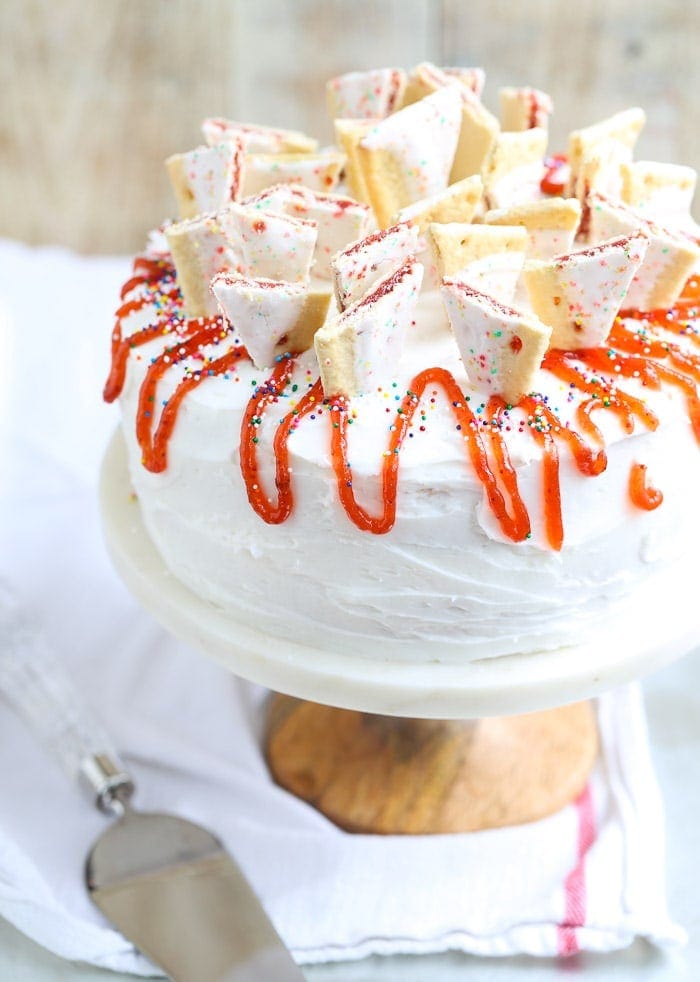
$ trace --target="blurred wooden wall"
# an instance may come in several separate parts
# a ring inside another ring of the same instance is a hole
[[[679,0],[584,0],[576,5],[559,0],[0,0],[0,234],[34,242],[59,242],[85,252],[133,251],[141,246],[146,231],[175,209],[162,165],[165,155],[197,145],[201,117],[214,114],[302,129],[329,140],[331,129],[325,115],[323,84],[328,77],[355,68],[413,64],[425,59],[441,64],[483,65],[488,73],[484,101],[494,110],[500,84],[534,84],[554,95],[553,146],[562,150],[568,130],[635,103],[645,107],[649,119],[637,156],[700,165],[699,58],[700,4]]]

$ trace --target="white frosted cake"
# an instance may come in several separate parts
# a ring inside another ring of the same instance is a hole
[[[690,169],[633,160],[633,143],[643,122],[642,110],[628,110],[571,135],[567,158],[546,156],[549,97],[532,89],[503,89],[501,122],[481,104],[482,71],[421,65],[408,74],[394,68],[343,76],[328,83],[339,148],[321,151],[303,134],[214,119],[204,123],[208,145],[168,161],[182,217],[153,235],[123,292],[113,340],[113,365],[104,396],[120,400],[131,479],[150,536],[172,574],[196,594],[283,643],[285,639],[364,657],[379,646],[385,658],[467,660],[556,648],[597,636],[685,569],[700,547],[696,494],[700,479],[699,343],[694,272],[700,254],[689,209],[695,179]]]

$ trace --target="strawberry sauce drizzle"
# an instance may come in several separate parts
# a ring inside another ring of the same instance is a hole
[[[117,311],[115,324],[112,335],[111,369],[103,391],[103,397],[106,402],[110,403],[118,397],[124,386],[128,357],[131,350],[144,344],[159,336],[171,333],[171,325],[158,323],[148,326],[130,335],[126,338],[122,338],[122,321],[131,314],[140,310],[153,301],[153,296],[144,295],[122,305]],[[169,300],[174,301],[179,298],[179,290],[175,289],[163,295]]]
[[[561,508],[561,496],[559,474],[559,456],[555,436],[567,444],[573,456],[578,470],[586,476],[596,476],[603,472],[607,465],[607,457],[604,450],[594,450],[583,441],[579,434],[563,425],[556,415],[534,396],[528,396],[523,398],[519,404],[528,414],[528,423],[533,436],[543,449],[543,474],[545,530],[548,543],[552,549],[559,551],[563,544],[563,526]]]
[[[325,399],[319,378],[277,425],[273,441],[276,499],[269,498],[260,480],[258,461],[259,428],[267,408],[279,401],[294,372],[296,357],[286,354],[249,401],[241,425],[241,470],[251,506],[267,524],[282,524],[291,514],[294,504],[288,445],[289,437],[312,410],[325,409],[330,420],[331,457],[340,500],[349,519],[361,530],[385,535],[396,520],[400,453],[426,389],[434,385],[443,390],[465,445],[465,451],[503,533],[513,541],[523,541],[530,536],[530,522],[502,431],[505,418],[512,409],[497,395],[488,400],[486,416],[477,421],[452,373],[441,367],[427,368],[415,377],[394,418],[381,472],[382,510],[375,516],[356,500],[348,454],[348,405],[343,397]],[[602,433],[590,416],[605,409],[617,417],[626,433],[634,432],[635,420],[655,431],[660,421],[644,401],[618,388],[619,378],[635,378],[651,390],[671,385],[683,393],[695,436],[700,443],[700,402],[696,384],[700,379],[700,357],[687,352],[665,334],[683,336],[698,345],[700,336],[687,321],[700,303],[700,280],[691,279],[673,308],[657,311],[624,311],[616,321],[605,348],[547,352],[542,367],[585,396],[575,411],[580,430],[602,449],[593,449],[580,434],[568,426],[536,395],[525,396],[516,407],[526,414],[529,432],[542,448],[544,533],[551,549],[560,550],[564,541],[559,470],[559,441],[567,446],[580,473],[594,478],[605,470],[607,461]],[[167,468],[167,450],[182,401],[207,378],[227,372],[248,353],[234,342],[220,358],[205,358],[201,349],[233,338],[233,328],[217,318],[186,321],[178,314],[179,291],[162,283],[173,276],[172,266],[141,256],[134,264],[134,275],[121,290],[123,299],[140,287],[146,292],[119,307],[112,337],[112,366],[104,391],[105,401],[112,402],[122,391],[130,351],[158,337],[173,334],[173,341],[149,366],[140,390],[136,430],[145,468],[158,473]],[[629,478],[629,499],[639,509],[654,510],[663,502],[663,493],[648,483],[646,464],[634,463]],[[202,364],[185,375],[163,406],[154,434],[156,389],[168,370],[189,359],[200,359]],[[157,305],[173,305],[170,316],[122,338],[122,321],[157,299]],[[640,322],[639,331],[625,329],[622,317]]]
[[[233,367],[246,353],[242,345],[233,345],[222,357],[204,362],[202,366],[181,380],[171,397],[163,405],[154,436],[153,432],[155,400],[157,384],[171,367],[189,358],[200,356],[202,347],[217,344],[230,335],[231,329],[225,326],[221,317],[188,322],[197,325],[198,329],[188,337],[180,339],[152,362],[148,369],[140,390],[136,424],[136,435],[143,454],[142,461],[145,468],[154,473],[163,472],[167,466],[167,449],[169,440],[175,425],[179,408],[185,396],[200,385],[206,378],[223,374]]]
[[[269,524],[280,524],[288,518],[293,508],[293,498],[287,445],[289,437],[296,428],[303,417],[322,404],[323,394],[320,380],[302,397],[296,407],[284,417],[277,428],[273,442],[276,468],[275,481],[278,502],[274,503],[267,496],[262,486],[258,471],[257,450],[258,442],[257,431],[267,406],[277,401],[291,377],[296,363],[291,356],[279,362],[270,378],[259,388],[249,402],[243,418],[241,430],[241,471],[246,485],[249,502],[258,515]]]
[[[663,501],[663,493],[647,483],[647,465],[636,463],[631,468],[629,483],[629,491],[631,499],[638,508],[649,511],[653,510],[659,507]]]
[[[491,437],[503,464],[502,480],[511,502],[513,515],[509,514],[503,495],[489,463],[485,446],[478,430],[476,418],[467,405],[464,394],[449,371],[437,367],[424,370],[415,377],[395,416],[387,450],[384,456],[381,476],[383,509],[380,515],[374,517],[356,500],[353,489],[352,471],[348,461],[348,418],[346,402],[341,397],[330,400],[333,422],[331,432],[331,452],[340,500],[350,520],[360,529],[378,534],[385,534],[394,526],[396,515],[400,452],[423,394],[429,386],[440,386],[449,401],[453,416],[460,427],[470,461],[485,490],[489,504],[505,535],[516,541],[524,539],[530,531],[529,520],[517,489],[515,473],[509,460],[506,446],[499,432]]]

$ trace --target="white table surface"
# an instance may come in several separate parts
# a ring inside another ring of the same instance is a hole
[[[476,979],[480,981],[517,982],[522,979],[538,979],[582,977],[600,980],[678,980],[699,978],[700,972],[700,882],[697,871],[700,857],[700,779],[700,650],[646,680],[645,687],[654,758],[666,806],[667,821],[669,906],[672,916],[686,928],[690,939],[687,947],[665,955],[641,941],[622,952],[605,955],[581,955],[563,961],[534,959],[527,957],[486,960],[454,953],[438,956],[371,958],[352,963],[347,962],[305,967],[305,976],[313,982],[438,982],[455,979]],[[120,982],[135,978],[62,961],[19,934],[14,928],[0,920],[0,979],[15,982]]]

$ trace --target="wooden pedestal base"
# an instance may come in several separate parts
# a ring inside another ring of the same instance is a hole
[[[598,742],[593,706],[588,702],[521,716],[462,721],[441,721],[380,716],[324,706],[286,696],[274,696],[271,703],[266,751],[271,772],[279,784],[317,808],[339,826],[349,831],[386,834],[451,833],[513,825],[538,819],[556,811],[575,798],[584,787],[596,757]]]

